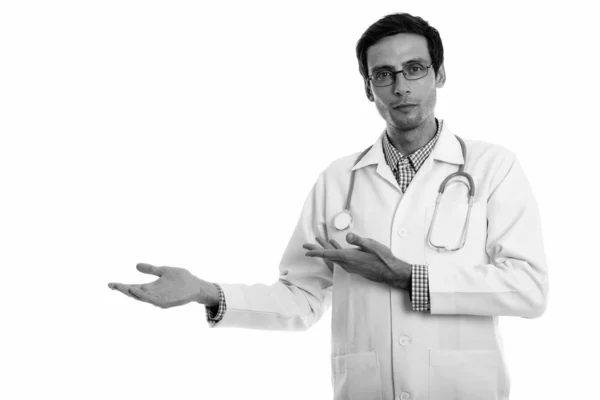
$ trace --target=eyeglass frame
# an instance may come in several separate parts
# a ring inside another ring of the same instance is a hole
[[[428,74],[429,69],[435,64],[433,63],[429,64],[431,65],[425,66],[426,70],[426,74],[421,77],[413,79],[408,78],[404,70],[404,69],[413,65],[415,64],[413,63],[412,63],[397,71],[390,71],[392,70],[388,71],[391,72],[393,77],[393,81],[388,85],[379,86],[375,85],[374,81],[373,80],[373,76],[380,71],[376,71],[368,77],[368,81],[371,81],[375,87],[387,87],[392,85],[396,83],[397,79],[397,74],[402,73],[402,74],[406,80],[413,81],[421,79],[427,76]]]

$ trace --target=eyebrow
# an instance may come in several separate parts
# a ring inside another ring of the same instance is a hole
[[[402,68],[403,68],[408,64],[418,62],[422,63],[426,65],[429,65],[429,61],[423,58],[417,57],[418,58],[413,58],[402,63]],[[384,69],[387,70],[394,70],[394,66],[385,64],[381,64],[383,65],[377,65],[372,68],[371,73]]]

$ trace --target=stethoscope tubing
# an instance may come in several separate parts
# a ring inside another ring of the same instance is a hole
[[[460,137],[455,135],[460,144],[463,157],[464,163],[460,165],[458,171],[447,176],[440,185],[433,215],[427,236],[427,242],[433,247],[439,250],[454,251],[460,250],[465,245],[470,221],[471,211],[475,194],[475,186],[474,181],[471,175],[464,171],[467,155],[466,145]],[[468,183],[461,181],[457,181],[467,186],[469,192],[468,197],[468,210],[462,232],[459,246],[455,248],[444,246],[435,245],[431,240],[431,236],[435,222],[439,206],[448,182],[457,177],[462,177],[466,179]],[[336,215],[334,219],[334,226],[340,231],[346,230],[352,226],[353,222],[353,218],[350,209],[355,182],[355,172],[354,168],[351,173],[350,183],[343,211]],[[353,169],[372,147],[368,146],[359,156],[354,164]]]

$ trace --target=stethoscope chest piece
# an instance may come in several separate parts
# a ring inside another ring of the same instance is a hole
[[[345,210],[338,214],[334,217],[333,222],[334,226],[337,230],[342,231],[351,227],[352,225],[352,217],[349,211]]]

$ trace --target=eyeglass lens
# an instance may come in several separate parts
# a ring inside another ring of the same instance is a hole
[[[422,78],[427,75],[429,67],[419,63],[413,63],[404,67],[402,71],[382,70],[378,71],[372,75],[371,79],[374,85],[379,87],[392,85],[396,81],[396,76],[400,73],[404,74],[405,78],[408,80],[414,80]]]

